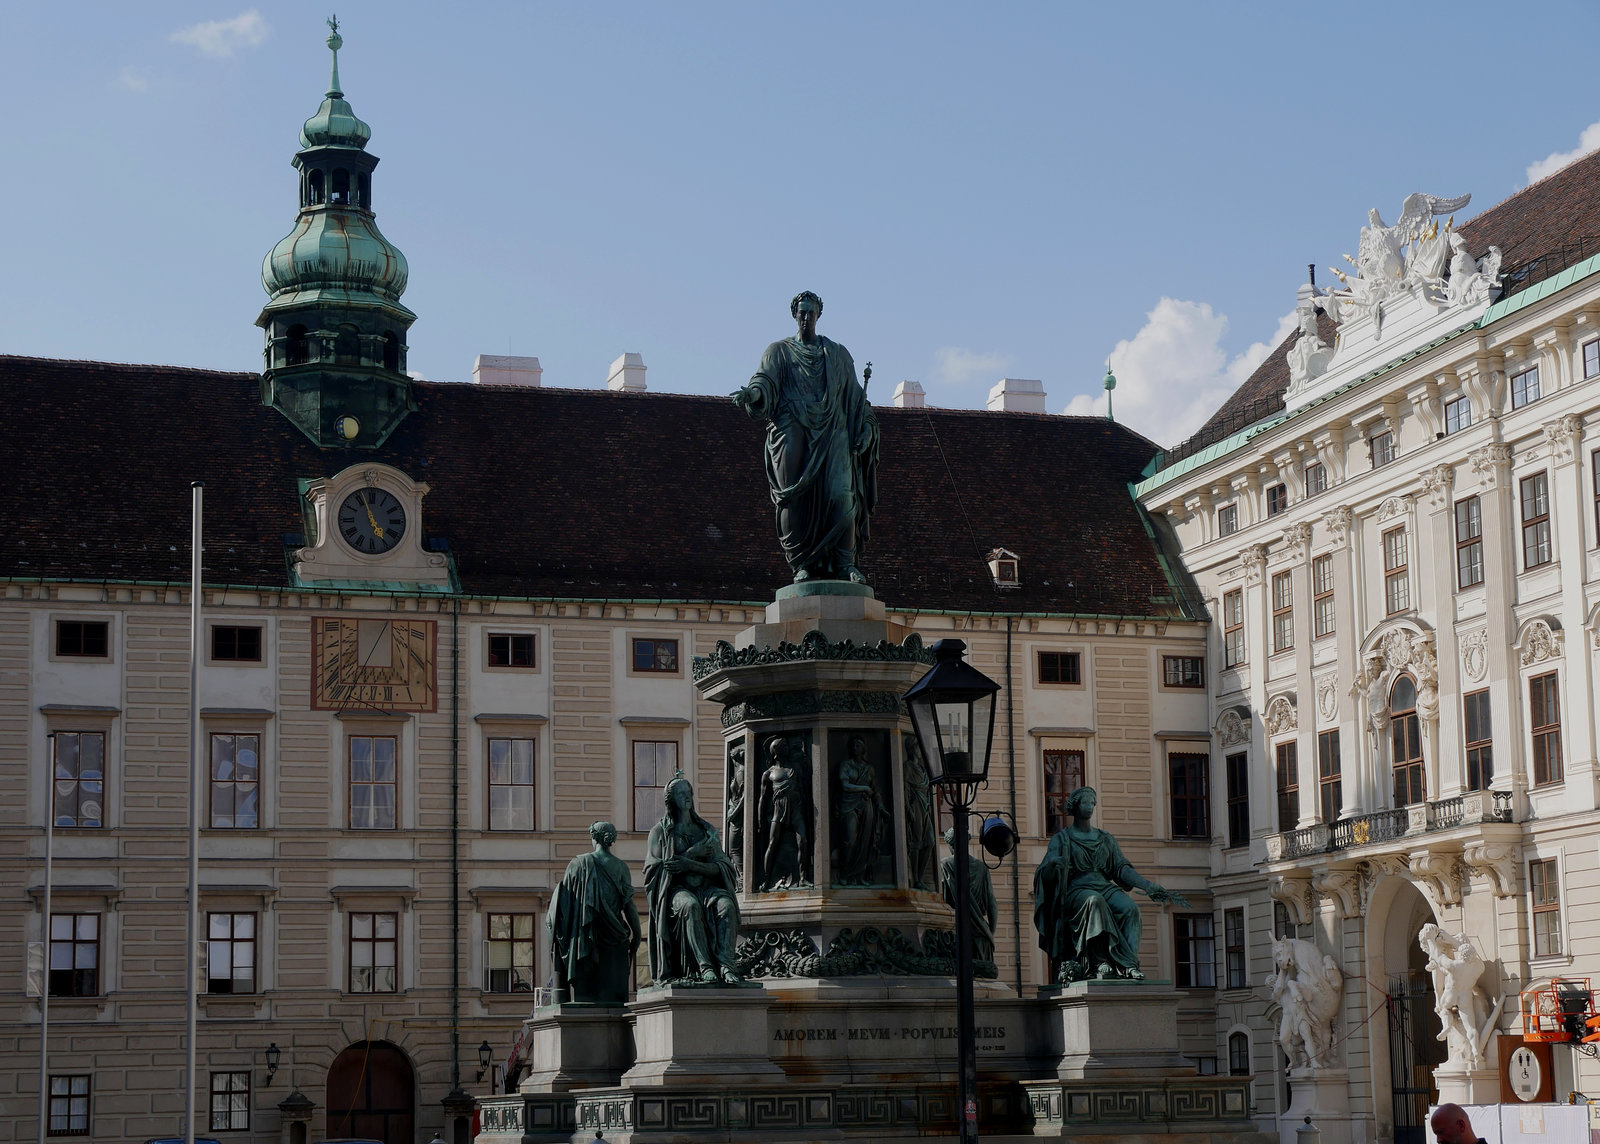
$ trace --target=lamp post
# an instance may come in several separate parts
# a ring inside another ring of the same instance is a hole
[[[906,692],[905,701],[933,783],[942,787],[954,821],[955,910],[958,1049],[958,1131],[961,1144],[975,1144],[978,1138],[977,1079],[970,895],[969,812],[980,785],[986,783],[993,737],[995,698],[1001,687],[964,661],[965,642],[957,639],[941,639],[932,646],[936,665]]]

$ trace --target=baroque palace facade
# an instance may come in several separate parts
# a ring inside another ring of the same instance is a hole
[[[35,1136],[42,990],[49,996],[48,1099],[51,1133],[111,1140],[181,1133],[187,836],[190,482],[204,481],[201,852],[200,1133],[231,1141],[363,1136],[406,1142],[454,1127],[446,1112],[494,1085],[537,989],[551,978],[544,919],[552,888],[599,818],[618,825],[617,853],[637,868],[667,780],[681,767],[714,822],[723,816],[721,707],[697,699],[690,662],[756,621],[786,579],[761,467],[762,429],[727,401],[646,392],[631,358],[607,390],[416,382],[406,375],[405,258],[377,229],[370,132],[343,97],[336,68],[327,98],[301,131],[295,228],[265,259],[264,368],[247,374],[0,356],[0,412],[10,465],[0,559],[0,957],[0,1140]],[[1145,875],[1187,893],[1192,908],[1148,907],[1142,959],[1150,974],[1186,983],[1183,1043],[1202,1069],[1215,1070],[1208,843],[1173,838],[1164,797],[1170,759],[1204,760],[1210,739],[1205,622],[1167,546],[1172,538],[1128,494],[1156,447],[1111,421],[1027,412],[930,410],[905,395],[876,411],[883,439],[879,510],[861,563],[893,621],[931,639],[961,635],[978,667],[1006,685],[994,772],[982,809],[1014,810],[1024,839],[1019,863],[995,870],[1001,981],[1030,990],[1048,977],[1030,922],[1030,878],[1072,786],[1097,785],[1104,824]],[[55,851],[47,917],[43,857],[47,822]],[[479,1072],[480,1042],[496,1063]]]
[[[1355,1140],[1421,1140],[1430,1101],[1559,1100],[1600,1083],[1595,1063],[1568,1044],[1532,1045],[1534,1088],[1518,1095],[1506,1071],[1523,1033],[1519,994],[1559,978],[1600,978],[1595,672],[1600,636],[1600,451],[1589,423],[1600,403],[1600,157],[1589,156],[1455,228],[1450,214],[1465,202],[1413,194],[1393,227],[1374,212],[1340,290],[1299,289],[1300,327],[1189,443],[1157,458],[1135,490],[1145,508],[1170,522],[1210,614],[1212,894],[1219,921],[1218,1037],[1250,1049],[1257,1074],[1282,1074],[1285,1047],[1296,1057],[1289,1084],[1317,1084],[1322,1111],[1344,1111]],[[1281,1023],[1297,1007],[1274,990],[1305,954],[1339,969],[1310,1054]],[[1435,924],[1463,966],[1437,976],[1417,938]],[[1464,981],[1474,1000],[1451,1019],[1450,982]]]

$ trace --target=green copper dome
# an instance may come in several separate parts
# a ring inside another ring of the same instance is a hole
[[[305,122],[300,132],[299,141],[302,148],[333,146],[364,148],[371,137],[371,127],[356,116],[350,104],[344,99],[339,78],[337,53],[344,43],[336,28],[327,38],[327,43],[333,54],[332,68],[329,89],[316,114]]]
[[[302,210],[293,231],[274,246],[263,261],[262,284],[272,298],[267,309],[278,308],[278,303],[297,303],[343,293],[353,299],[370,293],[397,305],[408,281],[408,264],[402,252],[382,236],[372,218],[363,212],[322,209]]]

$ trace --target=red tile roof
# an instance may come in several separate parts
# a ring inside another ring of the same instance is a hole
[[[285,536],[303,531],[297,480],[326,477],[371,458],[431,485],[424,507],[426,535],[447,539],[465,593],[483,595],[767,602],[789,577],[778,546],[762,466],[762,429],[724,398],[418,382],[415,411],[377,452],[320,451],[260,399],[255,374],[0,356],[0,422],[6,447],[0,576],[168,582],[188,579],[190,481],[206,481],[206,582],[277,587],[289,585]],[[1145,519],[1127,489],[1156,449],[1147,439],[1104,419],[967,411],[878,408],[883,440],[879,507],[861,563],[880,598],[894,607],[1142,616],[1174,614],[1173,594]],[[991,584],[983,556],[1002,545],[1020,554],[1023,588],[1001,594]]]

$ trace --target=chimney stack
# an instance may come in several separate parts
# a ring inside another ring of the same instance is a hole
[[[647,367],[643,364],[642,355],[635,353],[624,353],[611,363],[607,384],[608,389],[629,392],[644,392],[646,388],[645,376]]]
[[[897,386],[893,395],[893,406],[901,408],[925,408],[925,393],[923,387],[915,380],[903,380]]]
[[[473,381],[478,384],[509,385],[529,387],[541,387],[542,369],[538,357],[490,355],[477,355],[473,369]]]
[[[989,392],[987,406],[988,410],[1038,413],[1045,413],[1046,394],[1041,380],[1002,378]]]

